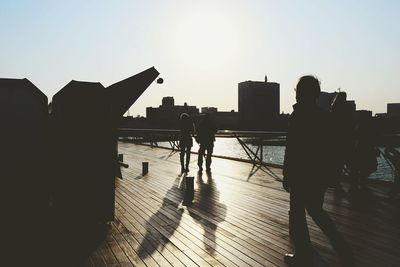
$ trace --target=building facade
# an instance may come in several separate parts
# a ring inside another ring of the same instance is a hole
[[[158,107],[146,107],[146,117],[151,125],[155,128],[177,128],[180,116],[182,113],[186,113],[191,116],[195,116],[199,115],[199,109],[195,106],[190,106],[185,103],[184,105],[175,105],[174,98],[169,96],[162,99],[162,104]]]
[[[400,119],[400,103],[388,103],[387,106],[387,114],[388,118]]]
[[[241,128],[246,129],[265,129],[269,128],[269,125],[273,124],[275,119],[280,115],[280,83],[268,82],[267,78],[266,76],[264,81],[245,81],[238,84],[238,101],[239,115]]]

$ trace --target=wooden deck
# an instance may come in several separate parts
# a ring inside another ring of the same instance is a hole
[[[123,170],[124,180],[116,180],[116,218],[106,238],[82,265],[87,266],[286,266],[283,260],[284,253],[293,250],[288,234],[288,221],[289,195],[282,190],[281,183],[275,179],[281,176],[281,170],[276,168],[264,169],[253,168],[251,164],[217,158],[213,159],[211,176],[197,174],[196,155],[192,155],[190,176],[195,176],[195,200],[193,206],[187,208],[181,204],[184,194],[183,176],[180,175],[179,154],[170,150],[125,143],[120,143],[119,148],[130,168]],[[361,199],[356,206],[346,197],[337,197],[331,192],[327,193],[325,207],[353,248],[357,266],[400,266],[400,211],[399,198],[395,201],[386,198],[387,187],[383,186],[374,186],[373,197]],[[319,258],[320,266],[340,266],[335,253],[324,235],[311,219],[309,219],[310,236]],[[141,176],[141,165],[143,161],[149,161],[149,174]]]

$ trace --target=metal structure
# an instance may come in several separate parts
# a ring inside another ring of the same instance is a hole
[[[6,222],[5,229],[13,235],[9,239],[6,233],[3,239],[9,250],[5,254],[12,258],[15,266],[50,266],[45,261],[59,257],[59,253],[68,253],[71,259],[71,250],[85,250],[85,241],[90,242],[95,236],[98,230],[114,219],[115,177],[120,175],[119,165],[125,165],[118,158],[117,136],[116,132],[118,123],[121,117],[159,75],[158,71],[153,67],[106,88],[99,83],[71,81],[53,97],[52,104],[48,106],[48,99],[40,90],[27,79],[0,79],[0,112],[1,176],[3,203],[6,203],[3,213]],[[30,249],[21,257],[21,242]],[[75,264],[65,264],[65,266],[75,266]]]
[[[249,131],[221,130],[217,132],[216,137],[223,138],[236,138],[253,165],[261,167],[267,164],[263,159],[265,154],[264,153],[263,146],[268,143],[284,143],[286,135],[286,132]],[[172,150],[179,150],[179,130],[165,129],[141,129],[119,128],[118,131],[118,136],[124,138],[132,138],[133,142],[144,143],[148,143],[152,146],[158,146],[158,142],[164,141],[169,143]],[[247,138],[252,140],[252,145],[256,147],[255,151],[250,147],[246,141]]]
[[[99,83],[71,81],[53,97],[51,115],[53,123],[53,153],[55,161],[53,165],[54,171],[59,173],[54,184],[54,204],[61,220],[72,220],[79,219],[82,224],[102,223],[112,221],[114,217],[115,177],[120,176],[116,132],[116,126],[120,118],[158,76],[158,72],[155,68],[151,68],[138,74],[114,84],[106,88]],[[91,169],[90,166],[97,166]]]

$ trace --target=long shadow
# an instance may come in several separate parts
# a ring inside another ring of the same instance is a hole
[[[264,165],[253,165],[251,170],[250,171],[248,176],[247,181],[251,181],[250,180],[258,170],[262,171],[267,174],[273,178],[277,181],[282,181],[282,178],[280,177],[271,170],[271,169]]]
[[[196,195],[194,204],[192,207],[188,208],[189,214],[195,221],[201,225],[204,231],[203,238],[203,243],[205,248],[210,255],[215,255],[216,245],[216,233],[218,226],[218,224],[224,221],[226,216],[226,205],[220,202],[220,193],[213,178],[211,173],[207,173],[206,176],[207,180],[205,181],[203,180],[203,176],[201,172],[199,172],[197,177],[197,181],[198,190]],[[206,214],[211,217],[212,221],[207,219],[195,212],[196,210],[200,210],[201,212]]]
[[[180,204],[184,197],[184,190],[179,187],[181,178],[185,181],[186,175],[181,176],[179,174],[176,178],[171,188],[166,192],[161,206],[149,219],[146,223],[146,233],[143,240],[140,245],[138,250],[138,254],[141,259],[151,256],[156,250],[162,251],[167,243],[178,227],[184,211],[180,206]]]
[[[169,154],[165,156],[161,156],[160,159],[168,159],[180,151],[176,150],[171,150]]]

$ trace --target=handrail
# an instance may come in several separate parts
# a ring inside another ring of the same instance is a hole
[[[252,131],[232,130],[218,130],[215,137],[230,137],[234,138],[239,137],[267,137],[280,136],[284,137],[287,133],[286,132],[272,131]],[[157,134],[162,134],[166,133],[173,134],[179,134],[181,130],[175,129],[143,129],[123,128],[118,128],[118,133],[122,133],[129,134],[129,136],[141,136],[140,134],[146,133]]]

